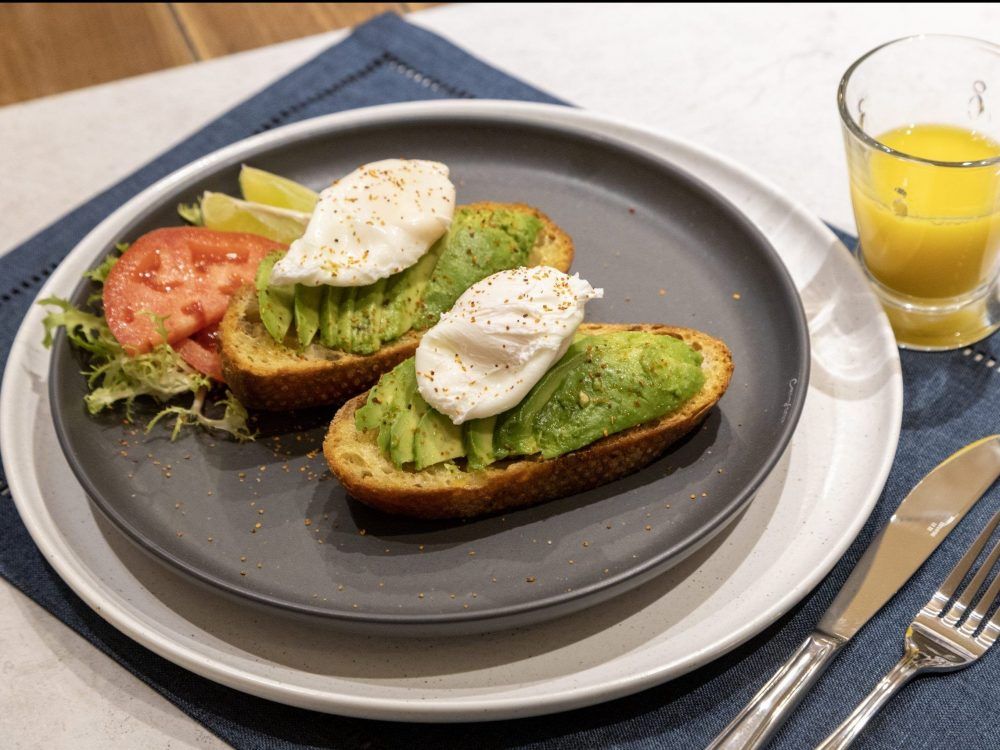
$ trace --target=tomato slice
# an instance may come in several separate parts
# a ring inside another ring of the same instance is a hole
[[[172,345],[184,361],[199,371],[220,382],[225,382],[222,374],[219,333],[219,325],[216,323]]]
[[[154,315],[160,319],[167,332],[167,343],[174,344],[221,320],[231,295],[243,285],[252,282],[259,262],[265,255],[287,246],[257,235],[218,231],[197,227],[174,227],[154,230],[142,236],[131,245],[112,268],[104,285],[103,300],[105,315],[113,335],[131,353],[145,352],[163,341]]]

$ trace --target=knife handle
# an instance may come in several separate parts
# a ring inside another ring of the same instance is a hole
[[[706,750],[751,750],[763,747],[783,724],[828,665],[845,641],[814,630],[792,656],[754,697],[733,721],[713,740]]]

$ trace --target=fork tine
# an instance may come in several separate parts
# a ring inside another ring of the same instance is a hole
[[[995,602],[1000,591],[1000,575],[996,575],[986,592],[979,601],[975,609],[969,616],[960,629],[963,634],[970,636],[974,633],[987,613]],[[989,573],[995,559],[1000,551],[1000,542],[998,542],[991,556],[991,561],[986,562],[979,573]]]
[[[976,596],[986,584],[986,579],[1000,555],[1000,541],[993,548],[975,575],[962,592],[960,597],[946,613],[943,622],[950,626],[956,625],[974,600]],[[985,613],[980,613],[981,618]],[[983,541],[988,540],[984,537]]]
[[[938,616],[950,600],[955,596],[956,590],[1000,522],[1000,511],[993,516],[984,529],[967,551],[957,563],[923,610],[933,616]]]
[[[998,609],[991,618],[980,634],[977,639],[987,648],[993,645],[1000,633],[1000,609]],[[991,588],[991,593],[994,588],[1000,588],[1000,576]]]

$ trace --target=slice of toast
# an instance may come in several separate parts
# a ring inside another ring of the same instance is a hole
[[[316,343],[301,351],[293,346],[280,345],[267,333],[260,319],[256,292],[251,286],[235,293],[220,326],[222,370],[227,385],[246,407],[259,410],[282,411],[338,403],[372,386],[381,375],[415,353],[422,331],[411,331],[370,355],[358,355],[330,349]],[[505,208],[532,212],[544,225],[529,256],[529,265],[548,265],[567,273],[572,262],[574,251],[572,239],[541,211],[523,204],[481,202],[470,204],[468,208],[495,209]]]
[[[425,518],[455,518],[476,516],[526,506],[590,489],[630,474],[653,462],[673,443],[698,426],[727,389],[734,368],[730,351],[722,341],[692,329],[652,324],[582,324],[577,333],[592,335],[625,330],[675,336],[702,353],[706,380],[701,390],[677,411],[652,422],[639,425],[601,439],[585,447],[553,459],[534,457],[502,461],[478,471],[464,471],[452,463],[435,465],[419,471],[398,468],[381,453],[376,443],[377,429],[359,433],[355,426],[355,411],[366,403],[367,393],[348,401],[335,415],[324,442],[324,453],[331,469],[352,496],[369,505],[389,513]]]

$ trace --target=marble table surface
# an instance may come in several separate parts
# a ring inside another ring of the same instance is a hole
[[[579,5],[568,12],[565,5],[451,5],[410,15],[407,19],[449,38],[495,66],[585,108],[619,116],[701,143],[764,175],[823,218],[849,228],[852,223],[835,95],[839,76],[854,59],[884,41],[924,31],[981,36],[1000,26],[1000,7],[991,4],[875,5]],[[5,230],[0,246],[1,254],[225,110],[344,35],[334,32],[0,109],[0,210]],[[5,748],[212,748],[226,745],[5,583],[0,581],[0,720]],[[59,706],[39,722],[38,705]]]

